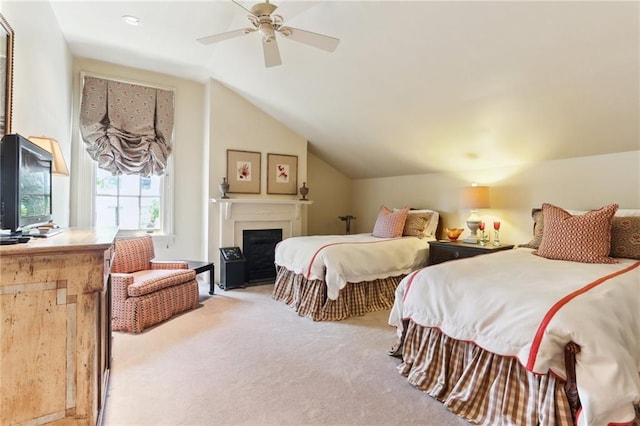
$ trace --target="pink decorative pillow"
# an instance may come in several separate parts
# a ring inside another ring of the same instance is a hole
[[[587,263],[618,263],[615,259],[609,257],[611,242],[611,229],[613,216],[618,208],[618,204],[612,204],[597,210],[593,210],[580,215],[573,215],[561,208],[550,204],[544,203],[542,207],[544,226],[544,232],[538,250],[532,253],[551,259],[573,261]]]
[[[402,235],[409,208],[404,208],[393,212],[385,206],[381,206],[378,217],[376,221],[372,235],[375,237],[388,238],[392,238],[401,237]]]

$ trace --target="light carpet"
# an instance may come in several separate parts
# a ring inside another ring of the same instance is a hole
[[[214,296],[208,296],[208,284],[200,283],[201,307],[176,317],[137,335],[114,332],[112,369],[104,415],[103,425],[440,425],[468,425],[430,397],[408,384],[395,368],[400,361],[385,354],[395,338],[395,330],[387,325],[388,310],[336,322],[317,322],[298,316],[292,308],[271,298],[273,284],[223,291],[217,288]]]

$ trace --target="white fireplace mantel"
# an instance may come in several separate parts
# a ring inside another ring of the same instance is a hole
[[[301,206],[305,205],[309,205],[314,202],[310,200],[272,199],[266,198],[249,198],[231,199],[213,198],[210,202],[220,204],[222,213],[224,214],[226,220],[230,220],[233,204],[243,204],[254,205],[255,209],[263,205],[275,204],[278,205],[292,205],[295,210],[295,218],[299,220]],[[262,213],[271,213],[271,210],[267,209],[262,211]],[[260,211],[256,211],[255,214],[260,214]]]
[[[217,232],[218,236],[218,247],[227,247],[231,246],[242,247],[242,234],[245,229],[263,229],[278,228],[283,230],[283,239],[294,236],[302,235],[302,221],[301,212],[302,206],[309,205],[314,201],[306,200],[283,199],[275,198],[240,198],[230,199],[214,198],[210,201],[219,207]]]

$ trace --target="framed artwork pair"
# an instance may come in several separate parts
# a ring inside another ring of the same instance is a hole
[[[229,193],[259,194],[261,190],[260,180],[261,176],[261,153],[250,151],[227,150],[227,181],[229,185]],[[297,168],[298,157],[293,155],[267,153],[267,194],[289,194],[294,195],[298,193],[297,182]]]

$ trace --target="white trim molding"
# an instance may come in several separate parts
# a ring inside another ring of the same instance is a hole
[[[305,201],[285,199],[254,198],[230,199],[215,198],[210,201],[219,206],[219,214],[217,227],[218,247],[242,247],[242,235],[244,230],[253,229],[266,229],[277,228],[282,229],[283,239],[302,235],[302,221],[301,210],[303,206],[313,204],[309,199]]]

